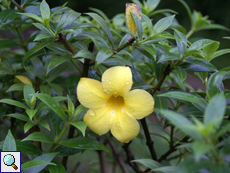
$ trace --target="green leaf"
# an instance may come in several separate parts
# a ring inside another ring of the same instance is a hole
[[[26,112],[27,114],[30,118],[31,121],[32,119],[38,110],[26,109]]]
[[[26,16],[35,20],[41,23],[43,22],[42,19],[38,16],[32,13],[18,13],[18,14]]]
[[[226,104],[226,100],[224,95],[225,94],[221,93],[212,97],[212,98],[209,102],[209,103],[206,108],[204,116],[204,124],[206,125],[210,123],[211,123],[214,128],[216,129],[220,126],[224,116]]]
[[[184,34],[179,31],[174,29],[174,35],[176,39],[177,46],[180,53],[182,55],[185,53],[187,45],[187,38]]]
[[[48,123],[44,120],[40,121],[37,123],[42,126],[48,130],[50,131],[50,127]]]
[[[0,50],[3,49],[8,49],[14,47],[19,46],[19,43],[13,40],[1,39],[0,40]],[[10,70],[9,66],[7,69]],[[3,60],[5,60],[4,58]]]
[[[196,161],[199,161],[201,159],[202,155],[203,155],[209,151],[211,149],[212,149],[213,146],[209,144],[203,142],[197,141],[196,141],[192,143],[192,148],[194,152],[194,156]]]
[[[62,96],[63,94],[63,93],[61,85],[52,83],[48,83],[48,84],[54,91],[58,96]]]
[[[131,14],[135,22],[135,23],[137,30],[138,40],[142,40],[143,29],[142,24],[138,16],[132,12],[130,11]]]
[[[204,72],[217,71],[216,67],[211,64],[211,63],[204,59],[199,58],[195,58],[191,56],[190,56],[186,58],[182,61],[186,63],[184,64],[180,64],[180,67],[187,71]]]
[[[50,30],[49,30],[41,23],[34,23],[32,24],[40,30],[47,34],[52,35],[52,31],[51,33]]]
[[[85,137],[85,131],[87,127],[87,124],[86,123],[82,121],[77,121],[79,122],[75,122],[69,123],[74,126],[81,131],[84,137]]]
[[[92,17],[101,27],[105,33],[109,40],[112,46],[113,48],[114,46],[114,44],[112,35],[109,27],[105,21],[100,16],[95,13],[85,13],[88,15]]]
[[[17,151],[16,143],[14,138],[10,130],[8,130],[8,132],[3,144],[3,149],[1,150],[6,151]]]
[[[43,20],[49,19],[50,17],[50,10],[49,5],[45,2],[47,1],[43,0],[40,5],[41,17],[42,15]]]
[[[51,161],[56,164],[56,166],[52,165],[48,165],[48,170],[49,168],[50,173],[62,173],[66,172],[65,169],[65,168],[61,163],[56,160]]]
[[[46,94],[51,96],[51,90],[49,86],[47,85],[40,85],[40,93]]]
[[[81,50],[74,55],[73,56],[72,58],[85,58],[93,60],[95,60],[95,58],[93,54],[89,51],[86,49],[82,49],[84,50]]]
[[[52,35],[48,34],[41,34],[37,35],[35,39],[32,41],[40,41],[40,40],[49,38],[54,37]]]
[[[178,0],[181,4],[182,2],[182,4],[185,8],[188,14],[190,20],[191,26],[193,26],[195,21],[193,21],[192,13],[189,7],[184,1],[185,0]]]
[[[213,60],[215,58],[221,56],[225,54],[230,53],[230,49],[221,49],[223,50],[216,51],[210,58],[209,56],[209,61]]]
[[[0,24],[0,28],[1,28],[11,22],[16,18],[18,17],[18,13],[17,15],[16,10],[10,9],[6,9],[2,11],[1,10],[0,17],[0,22],[1,20]]]
[[[176,15],[171,15],[173,16],[165,17],[160,20],[154,25],[153,29],[156,33],[157,34],[161,33],[165,30],[171,25],[173,20],[175,16]]]
[[[196,31],[206,30],[215,29],[219,29],[229,31],[229,28],[226,27],[218,24],[207,24],[198,28],[196,28]]]
[[[100,49],[101,50],[97,53],[96,60],[96,64],[99,65],[100,64],[112,56],[114,54],[111,52],[112,51],[105,48],[104,48]]]
[[[62,120],[55,112],[50,109],[49,110],[49,118],[52,131],[55,137],[56,138],[60,133],[62,131],[64,122]]]
[[[21,141],[38,141],[46,143],[52,143],[54,142],[52,138],[51,140],[51,137],[44,133],[40,132],[35,132],[29,135]]]
[[[54,57],[49,63],[47,67],[47,69],[46,74],[47,74],[53,69],[59,65],[71,59],[70,57]]]
[[[20,120],[28,122],[29,121],[31,120],[26,116],[22,114],[18,113],[10,113],[12,114],[7,114],[3,116],[13,117]]]
[[[41,43],[35,46],[28,51],[23,59],[23,65],[24,63],[24,62],[34,54],[45,47],[51,43],[49,42],[43,42],[45,43]]]
[[[21,151],[21,153],[33,155],[41,155],[42,153],[42,152],[37,146],[37,145],[32,142],[28,141],[21,142],[20,140],[16,140],[17,150],[17,151]]]
[[[59,53],[65,55],[65,54],[70,55],[72,55],[72,53],[68,50],[62,46],[52,43],[51,43],[45,47],[47,47],[47,48],[52,50],[56,53]]]
[[[130,61],[125,59],[118,55],[112,55],[114,56],[106,60],[101,64],[103,64],[111,66],[126,65],[128,65],[132,64]]]
[[[64,110],[60,104],[52,97],[46,94],[38,94],[40,93],[36,94],[36,96],[50,108],[64,121],[66,120],[66,116]]]
[[[158,91],[154,94],[154,99],[155,103],[154,107],[156,110],[159,109],[168,109],[168,104],[166,99],[162,97],[158,97],[162,94]]]
[[[151,169],[154,169],[162,166],[160,163],[154,160],[150,159],[140,159],[136,160],[132,160],[131,162],[135,162],[140,163],[146,166]]]
[[[24,84],[14,84],[10,86],[10,88],[5,92],[18,91],[23,91]]]
[[[27,162],[26,162],[21,165],[21,170],[23,170],[34,167],[44,165],[44,166],[51,165],[57,165],[55,164],[47,161],[41,160],[32,160]]]
[[[196,130],[196,126],[190,121],[182,115],[172,111],[166,110],[159,110],[159,112],[177,127],[185,133],[193,138],[197,140],[201,140],[202,138],[201,134]]]
[[[206,92],[209,99],[211,99],[215,94],[219,93],[221,85],[222,85],[222,81],[226,74],[226,72],[220,71],[218,72],[216,72],[212,74],[208,80],[207,84],[206,85]]]
[[[25,109],[28,109],[28,107],[20,102],[18,101],[13,100],[9,99],[2,99],[1,101],[0,99],[0,103],[4,103],[12,105],[18,107]]]
[[[72,117],[74,115],[75,107],[72,101],[71,102],[71,97],[70,99],[69,95],[67,95],[68,101],[68,112],[70,117]]]
[[[42,155],[37,157],[34,159],[32,160],[41,160],[49,162],[50,164],[49,165],[54,163],[50,163],[51,160],[53,160],[53,158],[57,155],[59,154],[57,153],[48,153],[46,154],[42,154]],[[47,165],[39,165],[41,166],[37,166],[29,168],[24,170],[23,173],[37,173],[41,172],[41,170],[45,168]]]
[[[63,145],[71,148],[86,149],[101,150],[108,151],[104,145],[98,141],[94,139],[81,137],[76,137],[78,138],[73,138],[68,140],[62,141],[61,140],[60,145]]]
[[[27,122],[24,126],[24,133],[25,133],[32,128],[35,124],[32,122]]]
[[[23,90],[23,92],[24,98],[27,104],[30,108],[34,108],[32,107],[36,104],[31,102],[33,102],[32,98],[34,97],[35,92],[34,88],[30,85],[29,84],[25,84]],[[36,102],[36,101],[37,100],[33,101]]]
[[[83,152],[84,150],[73,148],[69,148],[65,146],[61,145],[57,147],[52,151],[60,153],[59,154],[59,156],[68,156],[73,155],[80,152]]]
[[[208,105],[207,104],[206,101],[199,97],[195,95],[188,93],[176,91],[172,91],[158,95],[160,97],[168,97],[180,100],[187,101],[191,102],[192,103],[200,104],[204,106]]]
[[[178,171],[177,167],[171,166],[163,166],[165,167],[161,167],[153,169],[150,171],[154,171],[166,173],[174,173],[178,172]]]
[[[151,59],[156,60],[156,48],[151,44],[152,45],[141,44],[140,47],[144,49],[144,51],[138,47],[137,47],[140,52],[141,50],[141,54],[142,53],[146,56]],[[148,53],[145,52],[146,50],[147,52]]]
[[[178,55],[168,52],[165,52],[160,58],[158,61],[158,63],[164,61],[175,60],[179,60],[180,59]]]
[[[187,77],[187,74],[185,70],[177,66],[174,70],[174,71],[177,75],[179,78],[182,84],[186,79]]]

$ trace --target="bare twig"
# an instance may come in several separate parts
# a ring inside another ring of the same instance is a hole
[[[123,173],[128,173],[128,172],[125,167],[123,162],[120,156],[116,150],[116,148],[113,142],[109,140],[108,142],[112,150],[113,154],[119,165]]]

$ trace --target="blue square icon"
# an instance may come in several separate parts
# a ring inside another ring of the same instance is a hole
[[[18,172],[20,173],[21,171],[21,152],[19,151],[0,151],[1,158],[0,167],[0,173],[13,173]]]

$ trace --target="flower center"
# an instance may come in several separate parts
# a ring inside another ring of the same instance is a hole
[[[124,112],[124,98],[122,96],[116,95],[112,95],[106,103],[106,109],[108,109],[108,112],[109,110],[111,116],[114,116],[119,113]]]

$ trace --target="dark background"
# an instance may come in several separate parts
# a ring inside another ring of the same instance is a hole
[[[196,10],[201,12],[203,16],[209,16],[209,19],[215,21],[215,23],[223,25],[228,28],[230,28],[230,1],[228,0],[184,0],[189,6],[192,11]],[[97,8],[101,10],[110,18],[114,16],[119,13],[124,13],[125,9],[125,3],[133,2],[129,0],[69,0],[67,6],[71,8],[80,13],[89,12],[89,7]],[[162,0],[157,8],[158,9],[167,8],[172,9],[178,12],[178,14],[176,17],[180,24],[186,28],[188,32],[190,28],[190,22],[186,11],[182,4],[176,0]],[[220,49],[226,48],[230,48],[229,43],[230,45],[230,39],[224,39],[222,38],[230,35],[229,32],[221,30],[207,30],[205,31],[200,31],[191,36],[194,37],[200,37],[212,39],[220,42]],[[230,66],[230,53],[221,57],[219,57],[211,62],[219,69],[225,67]],[[55,7],[61,5],[68,1],[64,0],[47,0],[48,3],[51,7]],[[158,16],[153,16],[157,18],[163,17],[160,13]]]

